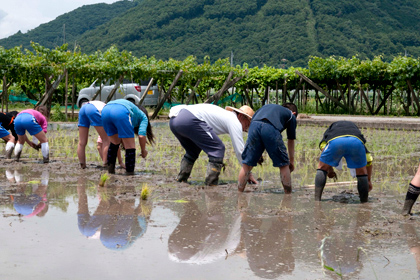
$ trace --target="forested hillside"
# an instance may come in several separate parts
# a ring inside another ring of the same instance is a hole
[[[0,40],[0,45],[6,48],[11,48],[17,46],[21,46],[24,48],[30,48],[30,42],[33,41],[38,43],[47,48],[53,48],[61,45],[64,43],[69,43],[71,47],[76,43],[78,44],[81,35],[90,30],[94,30],[103,24],[108,22],[114,17],[121,16],[129,10],[137,5],[137,2],[129,1],[119,1],[112,4],[105,4],[85,5],[71,12],[61,15],[51,22],[43,24],[36,28],[24,34],[19,32],[14,35],[4,39]]]
[[[66,23],[66,42],[72,45],[75,40],[85,53],[91,53],[99,49],[103,50],[114,44],[121,50],[131,51],[135,56],[154,56],[159,59],[184,59],[189,55],[195,55],[200,61],[207,55],[212,60],[233,56],[234,64],[247,63],[251,66],[261,66],[265,64],[275,67],[306,66],[309,56],[313,55],[326,57],[333,55],[347,57],[358,55],[361,59],[372,58],[376,55],[384,55],[385,60],[399,54],[420,57],[420,1],[416,0],[228,0],[142,0],[136,2],[122,1],[109,5],[101,4],[86,6],[64,15],[25,34],[17,34],[0,41],[0,44],[7,48],[18,45],[28,46],[31,40],[47,47],[62,44],[62,26]]]

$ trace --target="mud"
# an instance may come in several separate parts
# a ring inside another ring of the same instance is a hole
[[[280,186],[278,171],[271,167],[268,158],[264,166],[256,168],[254,172],[260,179],[259,185],[247,186],[245,194],[236,191],[237,163],[231,147],[226,139],[228,168],[221,177],[221,185],[217,187],[205,187],[203,183],[206,165],[204,154],[196,163],[189,184],[174,182],[183,151],[165,127],[154,129],[158,139],[166,139],[155,146],[149,148],[149,158],[145,160],[138,159],[135,176],[124,176],[124,169],[118,169],[106,182],[104,187],[98,187],[100,177],[105,171],[99,163],[94,143],[88,145],[88,169],[80,170],[75,155],[77,134],[54,132],[49,135],[52,149],[51,163],[42,165],[39,154],[26,149],[21,162],[0,158],[0,175],[2,179],[0,190],[0,236],[2,244],[0,279],[108,279],[123,278],[144,279],[342,279],[418,279],[420,271],[420,202],[414,206],[414,216],[403,218],[400,214],[409,178],[415,173],[418,157],[415,153],[407,159],[404,152],[401,156],[376,154],[374,189],[370,194],[369,203],[360,205],[353,180],[346,170],[339,171],[339,181],[346,183],[326,187],[322,202],[316,204],[312,187],[316,162],[316,140],[303,147],[297,146],[296,171],[293,175],[293,195],[285,195]],[[319,134],[323,129],[301,127],[300,141],[309,142],[310,135]],[[389,141],[389,137],[374,139],[375,131],[368,138],[379,147]],[[149,191],[147,199],[141,200],[141,192],[147,187]],[[411,150],[420,150],[418,143]],[[92,131],[92,140],[97,136]],[[59,144],[53,139],[61,139]]]

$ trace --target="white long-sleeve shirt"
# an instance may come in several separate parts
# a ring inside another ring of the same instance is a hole
[[[195,117],[202,121],[206,122],[210,127],[212,127],[216,135],[229,134],[237,158],[240,164],[242,164],[242,158],[241,156],[244,149],[244,143],[243,139],[242,126],[235,113],[226,110],[218,106],[211,104],[198,104],[194,105],[180,105],[172,107],[169,113],[169,118],[174,117],[178,115],[179,111],[185,109],[192,113]]]

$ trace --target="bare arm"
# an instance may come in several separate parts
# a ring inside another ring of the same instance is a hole
[[[139,135],[138,137],[141,150],[141,154],[142,158],[146,158],[148,153],[146,149],[146,136]]]

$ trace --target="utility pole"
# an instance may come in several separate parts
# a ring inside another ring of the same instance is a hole
[[[231,64],[230,62],[231,66],[232,68],[233,66],[233,56],[234,58],[233,50],[231,50]]]

